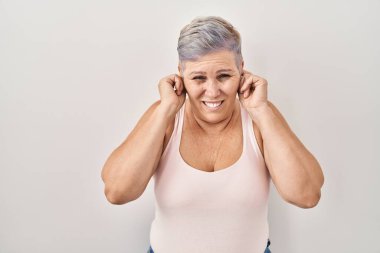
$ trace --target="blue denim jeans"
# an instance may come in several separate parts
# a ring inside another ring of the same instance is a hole
[[[267,246],[264,252],[265,253],[271,253],[270,249],[269,248],[269,247],[271,243],[268,237]],[[150,246],[147,252],[148,253],[154,253],[153,249],[150,247],[152,246]]]

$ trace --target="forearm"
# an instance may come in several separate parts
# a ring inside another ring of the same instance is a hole
[[[320,194],[320,189],[323,183],[323,175],[319,163],[300,141],[280,115],[268,104],[268,106],[263,107],[258,110],[250,111],[250,115],[253,120],[258,126],[262,135],[264,145],[264,152],[265,160],[271,175],[273,181],[284,199],[297,204],[304,204],[309,205],[308,202],[314,202],[319,200]]]
[[[132,197],[136,197],[144,190],[152,175],[160,159],[165,133],[170,120],[174,116],[168,107],[164,106],[158,105],[147,119],[138,123],[125,140],[119,147],[115,149],[107,160],[104,166],[102,175],[106,186],[106,191],[115,198],[120,199],[124,199]]]

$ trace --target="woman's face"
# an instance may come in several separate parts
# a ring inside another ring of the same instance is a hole
[[[231,114],[235,108],[236,95],[239,87],[240,79],[243,68],[243,61],[239,70],[236,65],[234,53],[226,50],[211,53],[199,58],[197,61],[185,62],[185,71],[182,72],[179,65],[179,70],[180,74],[183,78],[185,87],[190,101],[193,113],[199,118],[210,123],[217,123],[231,116]]]

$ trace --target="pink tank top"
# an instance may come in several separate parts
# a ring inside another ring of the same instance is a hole
[[[173,132],[161,158],[160,162],[154,175],[155,211],[155,217],[151,224],[150,237],[150,244],[155,253],[232,253],[236,252],[263,253],[266,248],[269,235],[269,229],[267,217],[270,176],[255,137],[251,120],[248,113],[240,103],[243,133],[243,150],[239,160],[227,168],[213,172],[208,172],[193,168],[184,161],[179,151],[186,101],[175,117],[175,124]]]

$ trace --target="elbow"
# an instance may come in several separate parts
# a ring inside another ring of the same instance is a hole
[[[310,197],[304,201],[300,207],[306,209],[308,209],[316,207],[318,205],[320,198],[320,194],[316,194],[318,195],[315,195],[311,197]]]
[[[312,193],[313,194],[302,195],[302,194],[297,196],[301,196],[297,198],[287,198],[286,200],[287,202],[296,206],[304,209],[308,209],[316,207],[320,200],[321,196],[321,191],[319,190]]]
[[[128,191],[123,191],[111,189],[110,188],[106,186],[105,189],[104,193],[108,202],[114,205],[122,205],[135,200],[140,196],[133,195],[129,193],[132,193]]]
[[[124,182],[122,186],[115,182],[115,179],[113,182],[106,174],[103,169],[103,171],[101,175],[101,177],[104,183],[104,194],[108,202],[114,205],[122,205],[135,200],[141,195],[140,191],[138,191],[136,187],[132,186],[131,185],[130,183],[126,183]]]
[[[122,205],[127,203],[131,201],[133,201],[125,198],[121,198],[117,196],[108,194],[106,196],[107,201],[112,204],[115,205]]]

